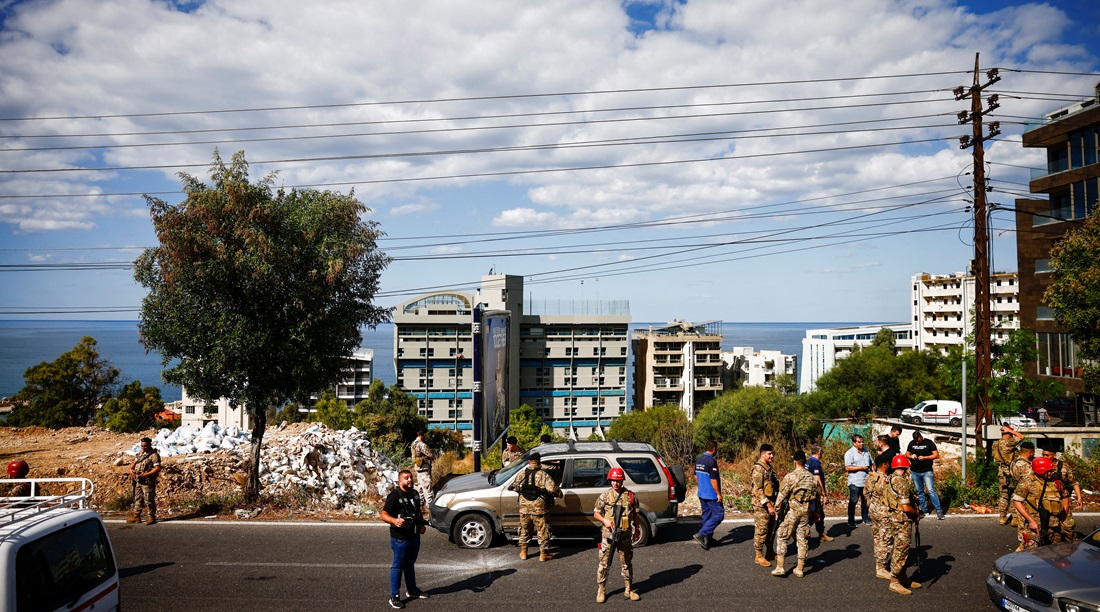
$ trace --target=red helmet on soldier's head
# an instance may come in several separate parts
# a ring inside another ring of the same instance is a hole
[[[1054,468],[1054,463],[1050,458],[1044,457],[1039,457],[1032,460],[1032,469],[1035,474],[1039,476],[1042,476]]]
[[[625,476],[624,471],[618,467],[613,467],[608,471],[607,479],[611,481],[625,481]]]
[[[891,461],[891,469],[898,468],[910,468],[910,463],[907,457],[903,455],[899,454],[893,457]]]
[[[26,461],[20,460],[14,460],[9,463],[7,467],[7,474],[13,478],[24,478],[29,472],[29,466]]]

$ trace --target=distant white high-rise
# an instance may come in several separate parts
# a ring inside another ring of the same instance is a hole
[[[965,345],[968,334],[973,330],[972,316],[975,296],[975,280],[973,276],[960,273],[941,275],[918,273],[912,277],[911,290],[912,326],[916,349],[924,350],[937,349],[942,351],[951,345]],[[1010,332],[1020,327],[1019,290],[1018,276],[1016,272],[990,273],[990,311],[993,343],[1006,340]]]
[[[850,355],[855,346],[865,347],[870,345],[879,331],[885,327],[894,333],[896,350],[912,350],[914,345],[912,326],[908,323],[893,323],[829,329],[808,329],[802,343],[802,362],[800,366],[800,375],[799,393],[805,393],[815,390],[817,380],[839,361]]]

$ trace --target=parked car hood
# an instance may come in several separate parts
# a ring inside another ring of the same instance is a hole
[[[1100,585],[1096,582],[1100,573],[1100,548],[1081,541],[1046,546],[1031,550],[1007,555],[1000,560],[1000,569],[1022,581],[1049,590],[1057,597],[1066,597],[1094,604],[1100,604]]]
[[[445,485],[437,494],[438,495],[449,493],[459,493],[476,490],[484,490],[488,485],[491,472],[478,472],[455,477],[447,481]]]

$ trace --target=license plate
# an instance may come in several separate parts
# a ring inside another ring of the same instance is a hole
[[[1003,597],[1002,600],[1002,607],[1009,612],[1030,612],[1029,610],[1015,603],[1008,599]]]

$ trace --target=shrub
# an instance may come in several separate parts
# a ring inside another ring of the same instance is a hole
[[[756,446],[761,442],[766,441],[774,445],[784,442],[796,448],[801,448],[810,440],[820,437],[821,426],[813,420],[810,412],[797,397],[783,395],[778,390],[762,387],[747,387],[741,390],[727,392],[705,405],[695,419],[695,439],[698,446],[702,446],[708,440],[715,440],[722,456],[732,456],[735,451]]]
[[[663,405],[640,410],[631,411],[617,418],[608,429],[608,438],[616,440],[644,442],[652,445],[671,463],[687,467],[693,465],[695,444],[694,427],[680,408],[675,405]]]

